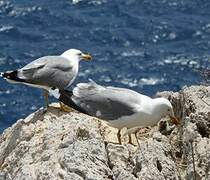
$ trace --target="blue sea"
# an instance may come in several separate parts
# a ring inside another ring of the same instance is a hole
[[[184,85],[189,85],[200,84],[202,80],[197,70],[208,68],[210,63],[210,0],[58,0],[2,0],[0,3],[0,72],[10,70],[14,70],[21,67],[35,59],[47,55],[58,55],[70,48],[76,48],[92,54],[93,58],[93,62],[80,62],[80,72],[73,86],[79,82],[86,82],[90,78],[103,85],[110,85],[132,89],[144,94],[152,96],[158,91],[162,91],[166,90],[177,91],[181,89]],[[33,88],[22,85],[9,84],[4,80],[0,78],[0,133],[19,119],[25,117],[32,112],[43,106],[42,90]],[[52,97],[51,101],[56,101]]]

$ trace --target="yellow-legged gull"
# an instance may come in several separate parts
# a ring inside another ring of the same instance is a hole
[[[58,88],[62,90],[63,90],[72,84],[72,83],[75,79],[78,73],[79,65],[79,61],[84,59],[85,60],[91,60],[91,56],[88,54],[83,53],[79,50],[75,49],[69,49],[63,53],[59,56],[45,56],[37,59],[28,64],[22,68],[14,71],[8,71],[0,74],[3,78],[5,78],[8,82],[15,83],[20,83],[28,85],[34,87],[36,87],[44,89],[45,99],[46,106],[48,107],[48,90],[51,88]]]
[[[73,92],[58,89],[50,90],[51,94],[65,104],[79,111],[87,114],[107,121],[110,125],[119,129],[118,134],[118,139],[120,143],[120,129],[126,127],[132,134],[132,129],[138,127],[138,128],[142,127],[153,126],[157,124],[159,120],[165,116],[170,116],[173,124],[178,124],[178,120],[175,118],[172,105],[171,105],[170,101],[164,98],[157,98],[153,99],[147,96],[141,94],[129,89],[112,87],[104,87],[99,85],[92,81],[88,83],[79,83],[73,90]]]

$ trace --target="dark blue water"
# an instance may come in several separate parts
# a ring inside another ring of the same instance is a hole
[[[183,85],[199,84],[201,79],[195,70],[209,67],[210,57],[210,0],[58,0],[4,0],[0,2],[0,71],[12,70],[19,68],[37,58],[46,55],[57,55],[70,48],[77,48],[92,54],[95,60],[91,62],[81,62],[80,67],[80,73],[75,83],[87,81],[90,78],[103,85],[111,85],[130,88],[149,95],[153,95],[158,91],[169,90],[178,91]],[[7,127],[14,123],[17,119],[22,118],[43,105],[41,90],[19,85],[9,84],[0,78],[0,132]]]

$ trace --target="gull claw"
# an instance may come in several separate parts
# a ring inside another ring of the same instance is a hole
[[[69,113],[70,111],[71,113],[72,109],[61,102],[59,102],[60,106],[60,111]]]

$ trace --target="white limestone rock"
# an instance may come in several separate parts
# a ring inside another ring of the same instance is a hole
[[[122,145],[117,144],[116,129],[108,126],[103,122],[95,118],[73,111],[69,113],[64,113],[54,108],[50,108],[45,114],[41,108],[24,119],[20,119],[11,127],[5,130],[0,136],[0,180],[38,180],[55,180],[60,179],[73,180],[92,179],[90,180],[111,179],[123,180],[152,179],[191,179],[195,176],[199,179],[210,179],[210,105],[210,87],[200,86],[186,87],[179,92],[166,92],[158,93],[159,96],[164,96],[169,98],[174,106],[176,116],[181,119],[179,127],[175,127],[167,124],[164,118],[159,127],[145,128],[139,131],[138,136],[140,147],[128,144],[128,137],[124,137]],[[136,144],[136,140],[132,141]]]

